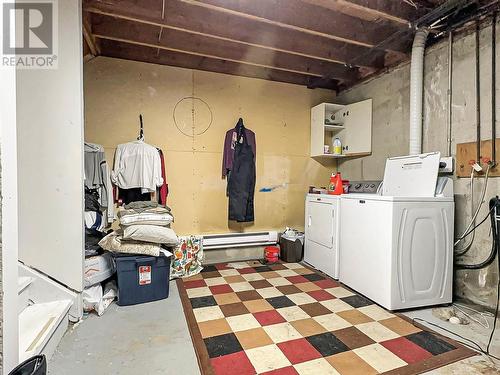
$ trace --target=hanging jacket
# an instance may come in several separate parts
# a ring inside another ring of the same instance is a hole
[[[85,187],[89,189],[97,189],[99,196],[99,202],[100,206],[106,209],[106,219],[109,224],[114,220],[114,203],[112,187],[110,177],[110,171],[107,162],[106,162],[104,149],[102,145],[85,142],[84,145],[84,161]]]
[[[228,219],[240,222],[254,222],[254,196],[256,176],[255,159],[255,155],[251,145],[248,142],[245,129],[242,124],[237,135],[237,141],[235,145],[234,159],[231,171],[228,177],[228,188],[229,202]]]
[[[157,188],[163,184],[163,179],[161,175],[161,161],[160,156],[156,148],[139,140],[132,142],[118,145],[116,150],[115,157],[114,169],[111,175],[111,179],[115,185],[122,189],[141,188],[142,193],[155,192]]]
[[[243,121],[244,120],[240,119],[234,128],[227,131],[225,137],[223,153],[222,168],[222,178],[226,177],[232,169],[234,160],[235,148],[237,142],[237,138],[238,129],[243,126]],[[255,136],[254,132],[249,129],[244,128],[248,144],[252,147],[254,158],[256,155],[256,145]]]

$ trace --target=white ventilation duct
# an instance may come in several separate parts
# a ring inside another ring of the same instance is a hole
[[[417,30],[415,35],[412,48],[410,82],[410,138],[409,155],[421,154],[422,150],[422,124],[423,92],[423,80],[424,58],[425,46],[429,30],[426,28]]]

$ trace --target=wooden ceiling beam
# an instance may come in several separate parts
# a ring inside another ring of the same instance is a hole
[[[408,27],[410,23],[427,12],[430,9],[420,6],[415,7],[406,2],[402,1],[372,0],[301,0],[304,2],[332,10],[346,13],[355,17],[363,18],[367,17],[373,19],[382,18],[400,25],[402,27]]]
[[[162,0],[141,0],[140,4],[133,0],[108,0],[104,2],[96,0],[84,0],[84,9],[95,14],[101,14],[136,22],[190,33],[194,35],[204,36],[225,41],[238,43],[251,47],[256,47],[334,63],[353,65],[372,70],[383,68],[385,64],[385,52],[322,37],[303,33],[295,30],[286,30],[277,26],[239,17],[230,16],[221,12],[190,5],[177,0],[169,0],[166,4],[165,16],[162,20]],[[350,63],[356,59],[355,64]]]
[[[353,82],[359,78],[358,71],[341,64],[328,62],[261,48],[246,46],[238,43],[220,40],[200,35],[195,35],[182,31],[170,29],[161,29],[156,26],[95,14],[92,26],[93,31],[99,38],[141,43],[148,46],[157,46],[162,49],[213,58],[217,58],[238,63],[252,65],[319,77],[326,76],[330,79],[337,79],[347,82]]]
[[[90,52],[93,56],[98,56],[100,53],[100,49],[98,44],[92,34],[92,28],[89,13],[85,12],[84,13],[82,19],[82,31],[85,42]]]
[[[124,42],[102,39],[101,44],[103,53],[101,54],[104,56],[178,67],[234,75],[255,78],[307,86],[313,77],[305,75],[261,67],[241,64],[219,59],[193,55],[180,52],[161,50],[157,53],[150,53],[158,51],[156,47],[152,47],[132,44]],[[321,83],[323,84],[319,87],[334,90],[337,88],[337,82],[332,80]]]
[[[249,19],[287,29],[357,45],[368,47],[374,47],[401,29],[386,20],[367,21],[311,4],[305,3],[300,0],[235,0],[231,1],[223,0],[181,0],[185,3],[225,13],[230,15]],[[385,49],[400,52],[407,52],[407,43],[400,43],[400,38],[383,47]]]

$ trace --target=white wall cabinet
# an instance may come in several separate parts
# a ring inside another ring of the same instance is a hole
[[[331,103],[322,103],[316,106],[311,109],[311,157],[321,157],[340,158],[366,156],[371,154],[372,134],[372,99],[368,99],[363,101],[346,105],[335,104]],[[332,141],[338,137],[342,143],[342,155],[334,155],[333,150]],[[330,153],[324,153],[324,145],[330,145]]]

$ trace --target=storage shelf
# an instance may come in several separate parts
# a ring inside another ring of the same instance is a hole
[[[345,129],[346,128],[342,125],[330,125],[325,124],[324,127],[325,130],[335,132]]]
[[[332,154],[328,154],[316,155],[312,157],[323,158],[331,158],[335,159],[352,158],[367,156],[371,155],[371,152],[367,152],[365,153],[351,153],[338,155]]]

